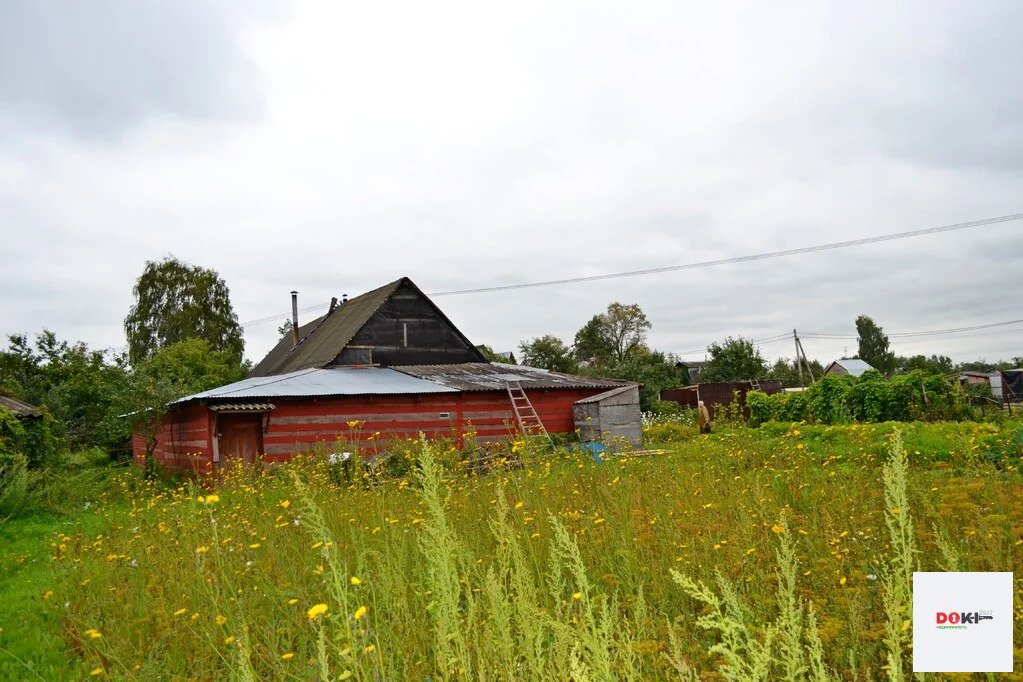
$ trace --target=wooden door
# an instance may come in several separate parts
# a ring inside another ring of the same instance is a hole
[[[218,416],[219,432],[219,452],[222,465],[242,462],[250,464],[261,459],[262,449],[262,416],[258,413],[253,414],[222,414]]]

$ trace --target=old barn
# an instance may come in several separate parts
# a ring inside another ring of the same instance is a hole
[[[333,303],[325,315],[299,327],[282,341],[241,381],[180,399],[171,406],[158,438],[156,457],[165,467],[214,471],[230,461],[263,462],[283,461],[322,442],[332,445],[340,437],[357,440],[363,453],[377,452],[392,439],[418,436],[453,438],[461,444],[470,432],[480,441],[507,438],[519,432],[570,433],[585,426],[586,407],[578,411],[583,422],[577,423],[574,406],[601,404],[589,400],[613,390],[615,436],[628,427],[619,415],[634,415],[636,423],[629,435],[639,432],[638,391],[617,391],[636,384],[622,381],[570,375],[522,366],[487,362],[483,355],[409,278],[403,278],[345,302]],[[135,435],[134,456],[140,463],[146,451],[141,436]],[[591,426],[586,431],[588,440],[601,438]]]

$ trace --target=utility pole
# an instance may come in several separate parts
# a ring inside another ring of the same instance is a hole
[[[812,369],[806,356],[805,351],[802,346],[801,341],[798,337],[796,330],[794,330],[794,336],[797,352],[797,364],[801,356],[802,363],[805,364],[810,380],[810,384],[814,383],[815,379]],[[801,369],[800,372],[800,377],[801,376]]]
[[[795,358],[795,363],[798,371],[799,379],[799,387],[804,387],[802,367],[800,356],[800,352],[799,341],[796,329],[793,329],[793,335],[796,353]]]

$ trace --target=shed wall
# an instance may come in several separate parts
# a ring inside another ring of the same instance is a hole
[[[205,473],[212,470],[213,456],[212,430],[211,426],[212,414],[204,405],[193,405],[185,408],[174,410],[165,417],[164,423],[157,437],[157,445],[154,453],[155,457],[165,468],[174,470],[187,469]],[[140,466],[144,466],[146,449],[144,439],[137,432],[132,439],[133,460]]]
[[[640,408],[638,386],[630,390],[621,392],[598,401],[576,404],[574,408],[575,425],[583,441],[591,441],[600,440],[612,442],[623,438],[635,447],[642,447],[642,416]]]

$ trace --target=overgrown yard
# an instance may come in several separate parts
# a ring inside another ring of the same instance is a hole
[[[601,464],[580,452],[528,457],[524,468],[499,470],[478,478],[439,465],[450,455],[419,446],[421,467],[405,479],[348,485],[326,462],[309,457],[269,472],[237,472],[215,490],[141,485],[135,473],[127,474],[95,506],[55,520],[26,519],[1,525],[0,677],[96,677],[281,679],[674,679],[715,671],[732,677],[880,679],[911,669],[907,602],[901,581],[908,556],[924,570],[1012,571],[1023,559],[1023,481],[1019,424],[899,424],[906,459],[897,453],[896,425],[813,426],[778,424],[695,437],[686,427],[649,429],[665,446],[665,454],[615,458]],[[1023,618],[1023,576],[1016,572],[1015,618]],[[1015,662],[1023,670],[1023,631],[1016,627]]]

